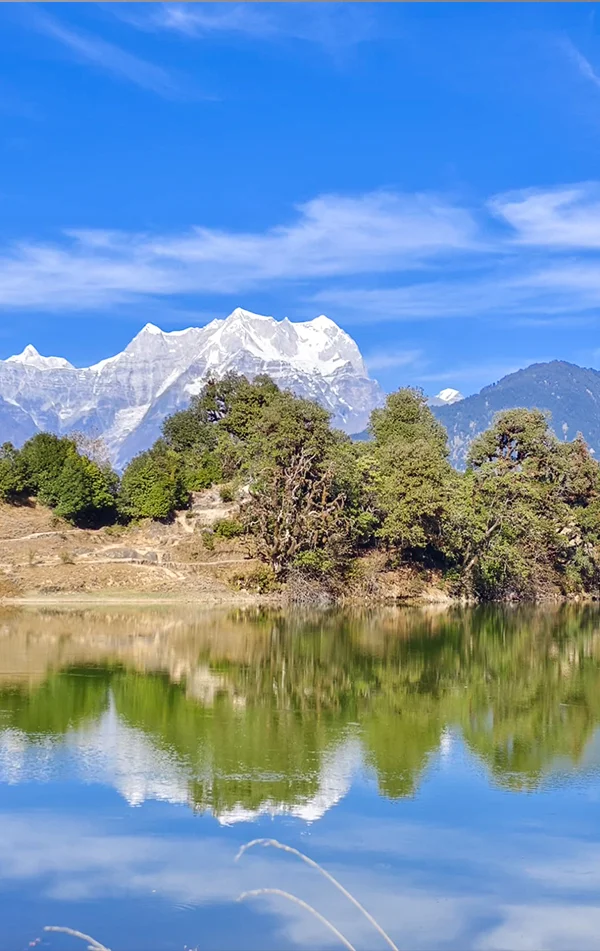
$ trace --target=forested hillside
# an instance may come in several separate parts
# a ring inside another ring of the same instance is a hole
[[[561,361],[535,364],[504,377],[498,382],[486,387],[479,393],[449,405],[432,405],[433,414],[445,427],[448,433],[451,461],[457,468],[466,468],[471,440],[492,425],[495,413],[519,407],[535,408],[550,414],[550,426],[560,441],[571,440],[580,432],[594,453],[600,453],[600,372]]]
[[[358,443],[331,427],[328,413],[315,403],[281,390],[267,376],[250,381],[234,374],[209,382],[188,408],[166,419],[160,440],[132,460],[119,480],[103,457],[101,444],[38,433],[19,450],[5,443],[0,456],[0,497],[18,503],[33,495],[76,525],[90,526],[147,519],[167,520],[190,504],[194,492],[218,484],[222,499],[237,501],[239,514],[214,527],[222,537],[244,537],[263,567],[257,580],[263,590],[291,586],[310,599],[324,592],[335,599],[348,590],[365,556],[378,552],[383,566],[404,566],[438,577],[449,594],[483,600],[557,597],[596,592],[600,579],[600,468],[580,435],[571,441],[557,440],[540,410],[514,409],[505,411],[470,445],[464,474],[451,467],[445,430],[418,391],[405,389],[389,395],[385,407],[371,413],[371,441]]]

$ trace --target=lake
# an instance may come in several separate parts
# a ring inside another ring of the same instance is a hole
[[[235,861],[240,846],[259,838],[277,839],[321,864],[361,902],[400,949],[599,949],[600,931],[600,611],[597,607],[407,609],[296,614],[258,609],[219,611],[112,605],[101,609],[7,609],[0,613],[0,949],[85,949],[86,943],[72,936],[44,931],[44,925],[64,926],[84,932],[114,951],[322,949],[345,946],[323,921],[291,899],[268,891],[237,901],[248,890],[279,889],[310,905],[339,930],[357,951],[389,947],[380,933],[332,883],[294,854],[256,844]]]

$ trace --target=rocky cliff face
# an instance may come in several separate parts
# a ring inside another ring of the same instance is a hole
[[[317,401],[332,413],[333,424],[351,434],[365,429],[371,410],[382,402],[383,395],[377,383],[370,379],[355,341],[324,315],[308,322],[295,323],[254,314],[238,308],[224,320],[214,320],[205,327],[167,333],[148,323],[122,352],[88,368],[76,368],[63,358],[42,356],[30,344],[22,353],[0,363],[0,441],[10,440],[18,446],[37,431],[50,431],[62,434],[77,430],[104,437],[114,464],[121,466],[158,437],[164,417],[186,406],[210,375],[222,376],[231,370],[251,377],[266,372],[282,387]]]

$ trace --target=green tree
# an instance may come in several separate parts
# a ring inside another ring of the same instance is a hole
[[[112,519],[116,512],[117,477],[110,469],[102,468],[91,460],[72,451],[67,457],[55,484],[55,491],[57,499],[55,510],[56,514],[78,524],[94,524]]]
[[[181,454],[184,479],[187,488],[191,491],[205,488],[216,482],[230,479],[240,474],[245,462],[245,446],[251,436],[264,408],[279,392],[278,386],[266,376],[259,376],[251,383],[243,376],[230,372],[221,379],[208,379],[200,394],[193,398],[189,408],[178,412],[166,419],[163,425],[163,435],[168,446]]]
[[[135,519],[144,518],[165,519],[170,517],[176,509],[189,505],[189,494],[185,487],[180,456],[160,439],[151,449],[138,455],[129,463],[122,477],[119,496],[119,509],[124,515]]]
[[[408,443],[421,442],[434,445],[442,456],[448,456],[446,431],[442,425],[436,420],[428,406],[422,391],[414,388],[402,388],[387,396],[385,407],[372,411],[369,428],[378,446],[400,441]]]
[[[547,416],[537,410],[516,409],[499,414],[489,430],[473,442],[469,456],[469,468],[463,486],[463,497],[455,512],[462,551],[462,572],[464,585],[480,598],[537,597],[553,593],[561,593],[599,583],[599,469],[580,437],[572,443],[560,443],[550,430]]]
[[[162,428],[163,436],[167,444],[174,450],[182,453],[192,450],[213,451],[217,443],[217,433],[213,425],[205,419],[203,413],[199,413],[195,397],[190,407],[175,413],[165,419]]]
[[[40,502],[53,508],[57,514],[79,524],[93,524],[112,519],[116,511],[116,498],[118,479],[108,465],[101,465],[85,456],[78,453],[76,445],[72,439],[41,432],[24,444],[19,457],[19,464],[23,470],[23,479],[26,489],[36,496]]]
[[[0,500],[13,502],[26,493],[28,486],[26,468],[21,454],[10,442],[6,442],[0,448]]]
[[[439,559],[445,551],[444,527],[453,483],[453,471],[447,459],[446,431],[434,418],[422,393],[413,389],[402,389],[387,397],[385,407],[374,411],[371,418],[371,430],[374,436],[374,442],[368,452],[372,490],[380,519],[377,535],[403,559]]]
[[[59,502],[59,495],[57,491],[57,485],[68,456],[76,452],[75,445],[71,440],[48,433],[39,433],[26,442],[21,451],[21,457],[26,468],[28,487],[41,503],[53,507]]]
[[[491,427],[472,442],[468,456],[468,467],[480,470],[487,466],[486,471],[499,475],[507,473],[523,473],[530,477],[547,478],[555,454],[558,441],[549,428],[549,416],[537,409],[516,408],[498,413]]]

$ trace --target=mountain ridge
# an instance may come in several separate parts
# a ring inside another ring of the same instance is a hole
[[[210,374],[220,376],[232,371],[252,377],[267,372],[281,387],[291,389],[298,395],[317,400],[332,413],[334,425],[352,434],[365,428],[371,410],[384,400],[379,384],[370,378],[356,342],[324,314],[305,322],[280,321],[237,308],[228,317],[211,321],[205,326],[167,332],[147,323],[122,351],[88,367],[75,367],[62,357],[43,357],[31,343],[20,353],[0,362],[0,424],[3,430],[2,441],[10,440],[17,445],[41,429],[62,434],[76,430],[104,436],[113,463],[119,467],[158,438],[164,417],[188,404]]]
[[[600,455],[600,371],[559,360],[554,360],[546,363],[537,363],[516,371],[485,387],[479,392],[449,405],[432,405],[432,413],[447,428],[451,462],[458,468],[463,468],[466,463],[469,445],[473,438],[491,425],[495,414],[503,410],[519,407],[534,408],[550,413],[550,425],[560,440],[572,439],[580,432],[594,453]]]

